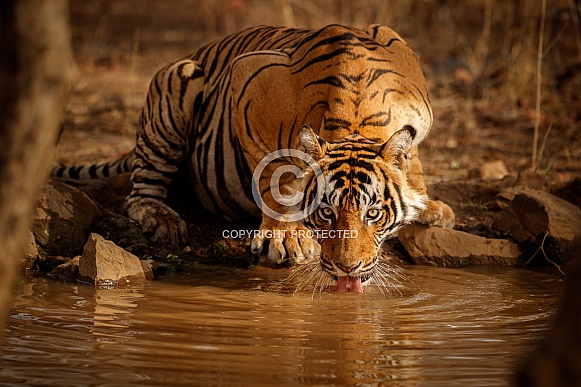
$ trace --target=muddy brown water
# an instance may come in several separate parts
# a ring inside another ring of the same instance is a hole
[[[157,280],[135,288],[98,290],[84,285],[63,283],[49,278],[23,278],[17,286],[1,350],[0,385],[107,386],[176,386],[180,385],[253,386],[314,385],[323,386],[373,385],[400,386],[502,386],[510,384],[514,368],[544,334],[558,302],[561,287],[557,277],[542,273],[506,268],[447,269],[413,266],[404,268],[403,273],[408,279],[385,294],[370,285],[364,294],[302,291],[294,294],[274,291],[272,285],[289,274],[289,270],[273,270],[261,267],[251,270],[200,266],[196,273]]]

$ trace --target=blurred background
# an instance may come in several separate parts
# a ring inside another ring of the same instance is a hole
[[[566,183],[581,174],[581,34],[580,24],[581,2],[573,0],[372,0],[184,0],[165,2],[154,0],[70,0],[73,47],[78,67],[78,77],[67,108],[64,129],[58,154],[59,162],[92,161],[111,158],[132,147],[135,128],[150,78],[158,68],[191,52],[204,43],[251,26],[259,24],[317,28],[334,22],[362,28],[373,23],[389,25],[403,37],[418,55],[429,83],[436,119],[432,133],[425,142],[423,154],[425,171],[432,181],[473,178],[482,162],[502,159],[511,173],[534,170],[545,179],[543,184]]]

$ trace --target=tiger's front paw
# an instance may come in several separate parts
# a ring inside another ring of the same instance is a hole
[[[427,204],[427,209],[421,213],[417,222],[432,226],[450,229],[454,227],[455,223],[455,216],[453,211],[445,202],[439,201],[430,200]]]
[[[180,243],[185,243],[187,236],[187,225],[174,210],[159,200],[147,198],[145,199],[140,199],[129,204],[127,210],[130,218],[141,225],[144,233],[153,235],[151,239],[158,242],[171,244],[174,249],[178,247]]]
[[[268,262],[276,264],[280,264],[287,260],[293,265],[305,263],[310,260],[316,258],[320,255],[320,246],[316,240],[309,237],[308,229],[294,222],[263,221],[259,231],[252,240],[251,247],[252,252]],[[268,246],[267,250],[264,246]]]

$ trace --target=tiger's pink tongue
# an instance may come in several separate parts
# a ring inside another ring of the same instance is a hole
[[[335,292],[351,292],[364,293],[360,277],[340,276],[342,277],[338,277]]]

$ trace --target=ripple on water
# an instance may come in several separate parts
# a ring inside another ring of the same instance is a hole
[[[67,285],[47,279],[26,279],[20,284],[11,310],[2,350],[0,383],[107,386],[112,385],[294,385],[302,383],[325,385],[353,385],[390,381],[396,385],[453,385],[490,386],[508,384],[515,364],[531,343],[543,333],[556,306],[560,285],[555,277],[528,271],[504,268],[487,268],[458,270],[422,267],[404,268],[407,280],[387,297],[377,288],[369,287],[364,295],[303,291],[293,295],[259,290],[272,288],[271,284],[289,272],[260,268],[250,271],[203,267],[196,274],[152,282],[139,289],[119,289],[97,290],[81,285]]]

